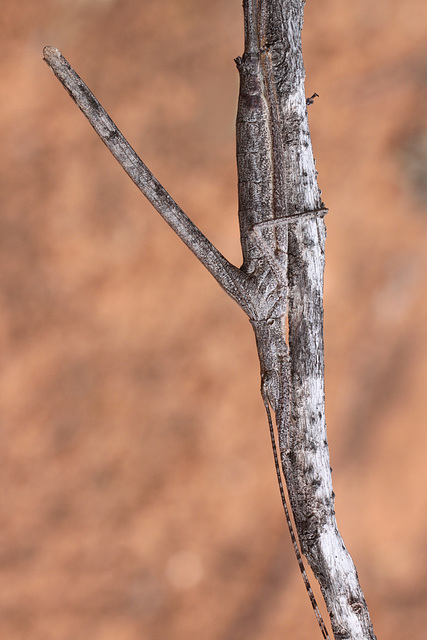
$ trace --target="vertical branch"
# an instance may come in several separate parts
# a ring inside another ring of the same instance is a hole
[[[300,570],[323,637],[329,640],[329,636],[306,573],[287,505],[278,459],[270,409],[274,409],[282,434],[289,434],[291,429],[291,405],[290,364],[286,339],[286,323],[288,288],[287,276],[288,230],[289,226],[285,179],[283,145],[278,101],[276,92],[271,55],[266,36],[266,29],[268,22],[267,6],[264,1],[256,3],[252,0],[244,0],[245,30],[245,50],[242,58],[236,60],[240,76],[240,91],[236,125],[239,198],[239,216],[244,263],[243,268],[257,282],[257,316],[251,320],[255,333],[261,369],[261,390],[267,414],[278,482],[287,524]]]
[[[375,636],[364,596],[358,581],[356,569],[339,533],[336,523],[325,419],[324,394],[323,311],[323,283],[325,239],[326,235],[323,217],[315,214],[323,210],[312,151],[307,115],[304,84],[305,75],[301,47],[301,32],[303,21],[303,2],[299,0],[269,0],[266,38],[273,63],[273,72],[281,122],[288,222],[288,302],[289,346],[292,420],[287,428],[282,418],[276,411],[282,464],[301,547],[319,583],[330,615],[335,639],[374,640]],[[299,215],[311,211],[312,215]]]

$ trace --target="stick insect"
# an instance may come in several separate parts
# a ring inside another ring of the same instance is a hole
[[[318,622],[323,638],[330,639],[311,587],[299,549],[286,498],[277,451],[276,439],[270,408],[275,412],[277,424],[281,434],[286,434],[291,419],[289,353],[286,337],[286,327],[288,308],[288,285],[287,266],[289,207],[286,196],[282,135],[280,127],[279,110],[273,76],[271,56],[266,40],[266,20],[265,3],[261,2],[256,12],[255,3],[248,7],[245,16],[245,53],[235,61],[240,75],[240,89],[236,125],[236,149],[238,173],[239,218],[243,260],[242,270],[257,280],[262,298],[261,313],[250,319],[255,333],[261,370],[261,392],[267,416],[277,478],[283,507],[294,550],[307,592]],[[323,209],[315,212],[307,212],[303,214],[324,214],[327,210]]]
[[[324,415],[322,298],[325,230],[323,218],[326,212],[318,190],[307,120],[307,107],[317,94],[306,100],[300,38],[303,0],[243,0],[245,47],[243,56],[235,59],[241,80],[236,128],[240,230],[243,262],[240,268],[230,263],[189,219],[145,165],[94,96],[58,50],[49,46],[44,49],[45,60],[87,118],[99,136],[136,185],[170,226],[247,315],[254,330],[260,363],[262,397],[267,415],[276,471],[282,502],[296,557],[323,639],[330,639],[305,571],[301,551],[306,557],[318,581],[328,609],[335,638],[376,640],[354,565],[337,529]],[[288,492],[290,508],[286,501],[285,484]],[[296,533],[289,513],[294,517]]]

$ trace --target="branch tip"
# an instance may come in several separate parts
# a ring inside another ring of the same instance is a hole
[[[62,56],[58,49],[53,46],[49,45],[48,45],[43,48],[43,58],[50,66],[55,58],[59,60]]]

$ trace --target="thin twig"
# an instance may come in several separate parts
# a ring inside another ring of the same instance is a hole
[[[220,253],[181,209],[140,158],[93,94],[61,53],[55,47],[46,46],[43,51],[44,59],[91,124],[95,131],[135,184],[180,238],[190,249],[230,296],[248,313],[247,277]]]

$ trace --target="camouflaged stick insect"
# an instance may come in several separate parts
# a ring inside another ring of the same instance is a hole
[[[237,61],[241,83],[237,121],[237,153],[239,188],[239,218],[243,259],[242,268],[235,267],[219,252],[183,212],[140,159],[94,96],[56,48],[44,48],[44,58],[108,148],[145,196],[224,289],[246,313],[254,329],[261,367],[261,391],[267,414],[276,469],[283,505],[295,552],[323,637],[329,638],[307,578],[297,540],[319,583],[328,610],[335,640],[376,640],[354,565],[337,529],[324,415],[323,348],[323,307],[322,303],[325,227],[323,217],[326,212],[318,189],[307,119],[307,105],[312,103],[314,95],[306,101],[304,93],[304,70],[301,51],[301,33],[304,1],[300,0],[244,0],[245,52]],[[293,530],[282,481],[282,472],[286,483],[297,534]],[[279,453],[270,408],[275,413]]]
[[[235,59],[240,77],[240,89],[236,125],[236,147],[238,172],[239,218],[243,260],[242,270],[262,284],[262,313],[260,318],[250,318],[255,333],[261,369],[261,392],[267,415],[278,483],[287,524],[300,571],[323,637],[330,639],[311,587],[303,562],[290,516],[283,485],[270,406],[286,431],[290,421],[290,379],[288,346],[286,338],[287,298],[287,228],[286,219],[287,207],[283,165],[283,144],[279,126],[277,101],[272,74],[270,53],[265,47],[265,26],[263,6],[259,7],[258,16],[253,4],[247,4],[245,14],[245,51],[243,57]]]

